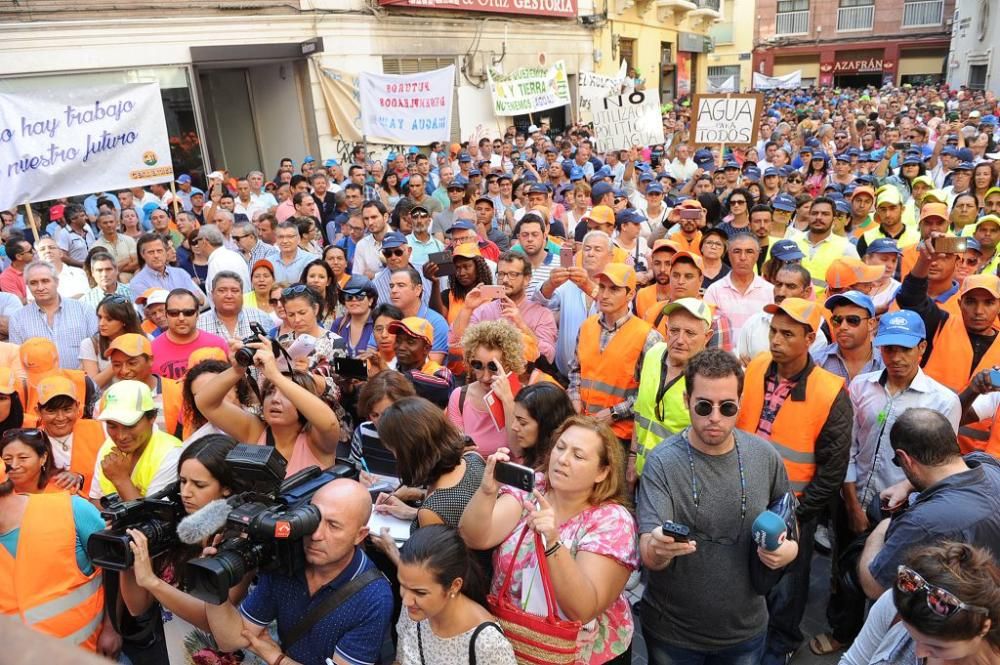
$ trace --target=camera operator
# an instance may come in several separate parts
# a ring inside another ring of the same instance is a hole
[[[204,601],[194,598],[179,587],[184,566],[190,559],[199,557],[206,542],[200,547],[181,546],[157,559],[155,566],[151,560],[147,538],[140,530],[128,529],[127,533],[133,539],[130,547],[134,556],[134,566],[121,574],[121,595],[130,614],[141,617],[157,601],[162,606],[165,641],[171,664],[191,661],[191,652],[213,644],[210,636],[203,633],[210,631]],[[212,501],[230,496],[241,491],[240,481],[226,462],[226,456],[237,443],[230,436],[214,434],[196,440],[182,452],[177,468],[180,498],[187,515],[196,512]],[[231,590],[230,598],[237,603],[245,594],[252,574]]]
[[[262,387],[262,413],[260,417],[248,411],[242,406],[233,404],[226,399],[231,389],[246,377],[242,367],[234,366],[213,378],[195,397],[196,405],[211,424],[240,441],[272,445],[289,461],[286,471],[288,477],[312,464],[326,469],[335,462],[337,444],[341,434],[340,424],[333,410],[319,395],[313,375],[298,371],[283,374],[279,369],[269,343],[255,342],[247,345],[247,349],[254,349],[254,364],[262,373],[264,380]]]
[[[311,500],[322,516],[317,531],[303,539],[306,563],[304,571],[291,576],[279,573],[261,573],[256,584],[238,610],[232,603],[206,604],[208,622],[219,646],[224,650],[248,648],[271,665],[320,665],[329,662],[340,665],[377,662],[391,620],[393,600],[389,582],[377,572],[361,546],[367,537],[372,506],[369,491],[355,480],[337,479],[318,490]],[[275,619],[285,642],[279,646],[267,633],[267,625]]]

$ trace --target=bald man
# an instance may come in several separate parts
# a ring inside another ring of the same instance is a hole
[[[213,636],[224,651],[249,648],[266,662],[287,665],[330,662],[341,665],[378,661],[382,644],[392,618],[393,596],[389,583],[365,554],[361,546],[369,534],[367,525],[372,511],[371,495],[364,486],[352,479],[337,479],[320,488],[310,500],[321,516],[317,529],[302,540],[306,562],[305,570],[290,575],[280,572],[260,573],[257,584],[238,609],[228,601],[220,605],[205,604]],[[328,603],[334,607],[320,613],[318,620],[304,630],[298,625],[313,608]],[[280,645],[270,638],[266,626],[277,619]],[[330,601],[334,595],[343,597]]]

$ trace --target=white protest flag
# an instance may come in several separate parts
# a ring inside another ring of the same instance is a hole
[[[171,181],[173,177],[170,147],[158,83],[76,87],[47,82],[44,87],[21,92],[0,94],[0,209],[8,209],[20,204],[88,193],[130,188]]]
[[[627,73],[627,61],[622,60],[618,73],[614,76],[608,76],[582,71],[577,74],[578,90],[578,105],[581,112],[591,112],[595,103],[599,103],[600,100],[612,95],[616,95],[621,92]]]
[[[755,72],[753,73],[752,87],[756,90],[787,89],[793,89],[801,87],[801,71],[800,69],[783,76],[768,76]]]
[[[365,136],[378,142],[423,145],[450,138],[455,66],[451,65],[441,69],[409,75],[397,75],[377,74],[364,72],[359,75],[362,128]]]
[[[597,142],[595,150],[602,153],[610,150],[627,149],[637,145],[642,146],[662,144],[665,140],[658,94],[655,90],[635,91],[625,95],[613,95],[595,103],[593,110],[595,135]]]
[[[493,100],[494,114],[500,117],[530,113],[566,105],[571,102],[569,85],[564,61],[559,61],[549,68],[520,68],[509,74],[504,74],[490,68],[486,71]]]
[[[710,78],[708,85],[708,92],[712,93],[727,92],[737,92],[736,79],[732,75],[716,84]]]

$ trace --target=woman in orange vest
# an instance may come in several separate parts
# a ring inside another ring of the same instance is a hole
[[[38,412],[39,426],[46,434],[50,443],[53,463],[57,473],[48,482],[63,490],[80,491],[85,497],[89,492],[99,450],[107,437],[103,425],[98,421],[81,418],[78,402],[78,389],[72,381],[60,376],[51,376],[42,380],[38,387]]]
[[[15,487],[15,491],[22,494],[30,494],[63,491],[51,481],[56,473],[49,438],[42,430],[33,429],[14,429],[4,432],[0,439],[0,456],[5,466],[9,469],[8,474]]]

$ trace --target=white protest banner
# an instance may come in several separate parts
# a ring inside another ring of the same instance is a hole
[[[691,134],[694,145],[708,145],[747,146],[756,144],[760,119],[764,105],[763,94],[697,94],[693,96]]]
[[[498,116],[509,116],[529,113],[567,105],[571,102],[569,86],[564,61],[559,61],[549,68],[521,68],[509,74],[503,74],[491,69],[487,72],[491,91],[493,98],[494,114]]]
[[[0,210],[29,202],[47,200],[87,193],[139,187],[174,180],[170,148],[158,83],[127,84],[103,86],[67,87],[46,83],[45,87],[14,93],[0,94]]]
[[[627,62],[622,60],[618,73],[614,76],[608,76],[582,71],[577,74],[578,90],[578,103],[580,112],[591,112],[595,104],[607,97],[621,93],[627,72]]]
[[[724,80],[714,83],[710,78],[708,85],[708,92],[712,93],[729,92],[737,92],[736,76],[730,76]]]
[[[755,72],[753,73],[752,82],[752,88],[756,90],[787,89],[793,89],[801,87],[801,70],[798,70],[783,76],[768,76]]]
[[[661,111],[657,90],[634,91],[625,95],[614,95],[594,103],[593,118],[596,143],[595,150],[601,153],[611,150],[630,148],[637,145],[642,146],[663,144],[665,140]]]
[[[409,75],[388,75],[363,72],[359,76],[362,117],[362,129],[364,134],[388,143],[423,145],[449,138],[455,73],[454,64],[441,69]]]

